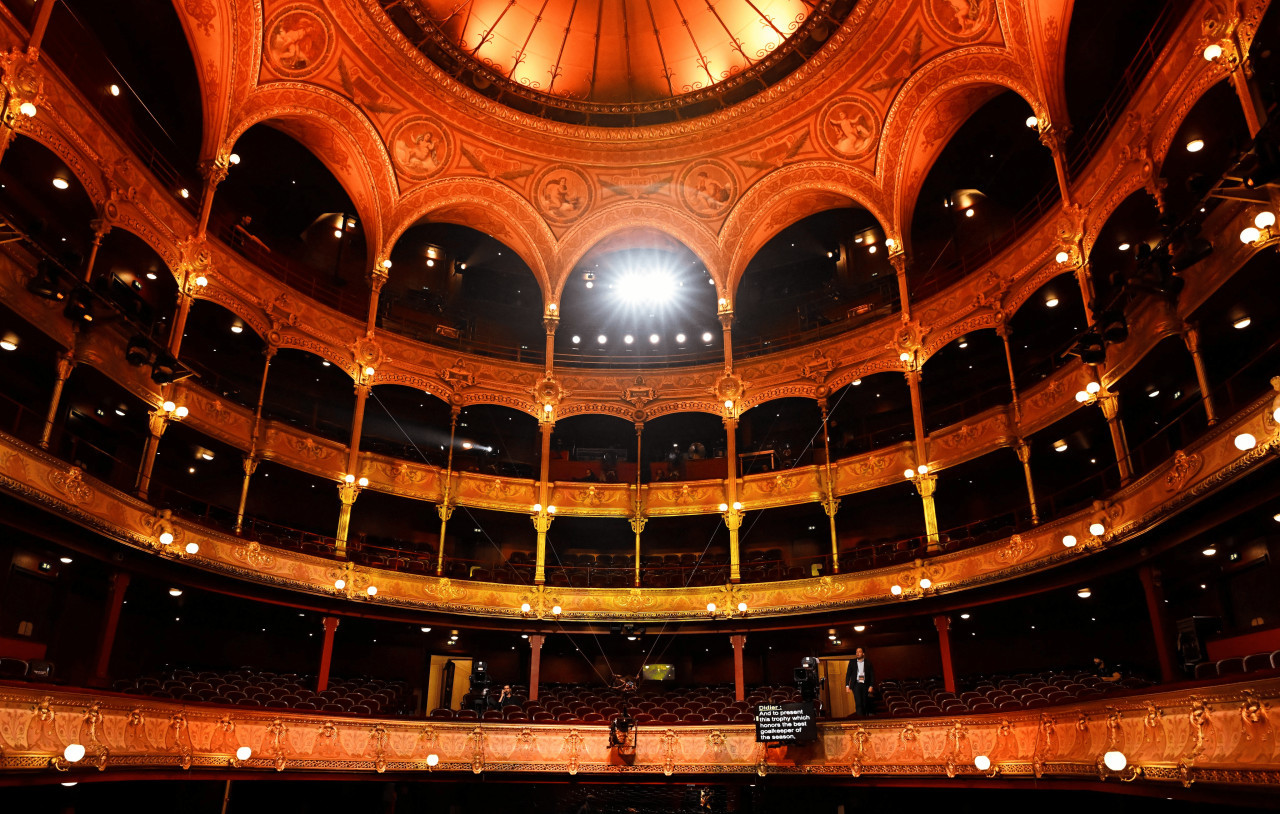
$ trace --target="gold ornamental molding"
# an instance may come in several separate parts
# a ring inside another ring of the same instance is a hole
[[[1192,445],[1102,502],[1005,539],[911,563],[818,578],[756,583],[739,589],[750,593],[749,607],[753,617],[781,617],[892,604],[994,584],[1065,564],[1121,544],[1247,472],[1273,461],[1280,442],[1273,394],[1268,393],[1236,415],[1220,422]],[[521,605],[530,602],[528,586],[464,581],[372,568],[265,546],[158,513],[154,507],[88,477],[81,470],[6,435],[0,435],[0,490],[134,548],[249,582],[359,603],[498,619],[522,619]],[[697,620],[705,618],[709,591],[703,588],[647,589],[557,588],[562,621]],[[516,488],[497,479],[489,479],[492,489]]]
[[[1099,790],[1113,790],[1133,782],[1170,788],[1204,785],[1272,788],[1280,784],[1280,744],[1276,737],[1280,679],[1268,679],[1132,695],[1017,712],[934,718],[821,721],[813,744],[772,748],[756,743],[753,725],[639,725],[634,749],[622,756],[609,747],[608,725],[360,718],[164,701],[160,699],[12,684],[0,685],[0,775],[38,777],[42,771],[63,782],[88,775],[105,781],[123,769],[135,780],[139,771],[246,772],[442,773],[463,776],[483,772],[558,775],[817,775],[826,777],[953,778],[967,786],[1000,779],[1097,781]]]

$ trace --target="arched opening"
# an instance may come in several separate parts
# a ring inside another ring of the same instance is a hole
[[[735,294],[734,354],[749,356],[840,333],[891,313],[897,308],[898,289],[882,225],[867,210],[851,203],[849,207],[825,210],[808,216],[781,230],[758,250],[748,263]]]
[[[1076,409],[1057,421],[1023,439],[1030,449],[1030,465],[1041,521],[1061,517],[1086,505],[1095,499],[1103,499],[1120,485],[1115,453],[1106,421],[1099,408]]]
[[[1008,369],[1002,340],[994,330],[979,330],[970,332],[949,343],[928,358],[921,371],[920,386],[925,432],[931,433],[974,417],[990,407],[1008,405],[1011,400]]]
[[[360,442],[360,450],[414,463],[446,467],[450,434],[450,406],[440,399],[419,389],[397,384],[383,384],[372,387],[366,405]],[[462,448],[455,442],[456,449]]]
[[[350,442],[355,400],[354,385],[349,375],[336,365],[307,351],[284,348],[273,357],[264,396],[263,418],[293,425],[306,433],[314,434],[344,446]]]
[[[648,462],[653,482],[715,480],[727,477],[727,437],[723,420],[719,416],[707,413],[680,413],[661,416],[647,421],[644,426],[642,454]]]
[[[1014,378],[1020,395],[1072,359],[1069,352],[1076,337],[1087,325],[1082,294],[1073,271],[1056,276],[1031,294],[1008,320],[1009,343]]]
[[[1224,79],[1208,91],[1195,103],[1171,140],[1169,149],[1158,172],[1167,183],[1164,193],[1166,218],[1170,224],[1178,224],[1198,214],[1198,207],[1215,205],[1217,200],[1202,202],[1203,198],[1229,168],[1235,165],[1251,142],[1240,101],[1230,81]]]
[[[960,126],[934,161],[916,197],[909,224],[908,260],[911,297],[916,300],[939,290],[1008,246],[1007,236],[1028,225],[1060,200],[1052,154],[1040,141],[1034,123],[1035,114],[1030,105],[1013,90],[999,90]]]
[[[233,531],[244,474],[243,466],[244,452],[205,434],[186,422],[173,422],[167,428],[158,449],[148,493],[148,501],[161,508],[168,508],[176,514],[225,531]],[[250,493],[260,482],[260,475],[256,475]],[[276,520],[275,515],[267,514],[267,519]],[[300,488],[298,480],[293,488]]]
[[[267,364],[265,342],[249,324],[219,304],[208,300],[195,300],[191,305],[186,326],[186,335],[181,348],[182,364],[195,372],[194,381],[219,396],[252,411],[256,410],[264,371]],[[268,379],[276,373],[273,360]]]
[[[57,359],[64,351],[63,346],[7,306],[0,306],[0,375],[6,385],[0,393],[0,429],[17,437],[30,444],[38,443],[41,437],[57,373]]]
[[[942,548],[947,551],[960,549],[1007,537],[1019,528],[1030,525],[1029,498],[1021,465],[1012,450],[1000,449],[937,472],[935,503]]]
[[[1120,413],[1128,443],[1129,455],[1134,472],[1140,476],[1170,457],[1176,451],[1184,448],[1207,427],[1207,418],[1199,403],[1200,396],[1193,363],[1181,337],[1174,335],[1164,339],[1143,357],[1111,390],[1119,395]]]
[[[1275,272],[1276,248],[1272,247],[1253,256],[1188,316],[1187,323],[1195,328],[1215,409],[1220,417],[1232,415],[1271,388],[1270,381],[1280,370],[1280,279]]]
[[[0,164],[0,216],[31,253],[33,262],[42,264],[40,274],[44,288],[36,293],[52,298],[59,292],[65,296],[83,278],[84,266],[91,248],[93,236],[91,221],[98,217],[97,210],[83,184],[58,156],[38,142],[23,136],[16,136],[7,149]]]
[[[836,519],[842,572],[862,570],[909,562],[925,552],[925,523],[921,501],[913,484],[904,480],[870,490],[841,496]]]
[[[405,231],[391,250],[392,268],[379,300],[378,324],[385,329],[437,345],[522,361],[542,360],[545,346],[542,318],[543,295],[536,278],[526,261],[506,244],[478,230],[459,224],[421,221]]]
[[[1093,284],[1096,301],[1087,305],[1100,317],[1103,312],[1115,310],[1113,304],[1119,304],[1132,280],[1136,281],[1145,276],[1152,276],[1151,284],[1168,286],[1168,274],[1162,269],[1148,269],[1138,260],[1147,258],[1150,249],[1158,245],[1167,233],[1167,220],[1162,218],[1154,200],[1146,190],[1139,190],[1129,195],[1108,217],[1098,234],[1090,250],[1089,273]]]
[[[65,387],[56,423],[61,427],[57,444],[50,447],[54,454],[118,489],[127,491],[134,487],[147,436],[150,406],[98,370],[87,365],[77,365]]]
[[[158,343],[168,339],[170,319],[176,305],[177,286],[162,257],[140,237],[123,229],[113,228],[103,236],[94,265],[92,284],[95,290],[112,303],[132,327]]]
[[[909,388],[903,375],[898,372],[884,372],[853,380],[828,397],[829,411],[828,428],[832,458],[836,460],[914,439],[912,411]]]
[[[368,248],[363,220],[350,194],[328,168],[295,134],[305,126],[292,120],[274,121],[253,125],[240,136],[233,149],[235,158],[225,180],[218,186],[212,205],[209,230],[246,258],[303,293],[354,317],[368,316]]]
[[[756,406],[744,413],[739,421],[737,447],[739,458],[738,468],[740,476],[770,472],[812,464],[815,459],[815,449],[822,450],[822,422],[816,399],[793,397],[778,399]]]
[[[575,481],[635,484],[637,474],[635,423],[610,415],[586,414],[557,420],[553,436],[549,474],[550,481],[570,482]],[[647,480],[648,472],[643,472],[642,477]],[[641,455],[645,454],[642,446]]]
[[[563,287],[560,300],[560,319],[555,342],[557,361],[572,365],[648,366],[722,359],[721,328],[716,315],[717,294],[714,282],[700,259],[687,246],[663,233],[646,230],[637,234],[629,233],[595,246],[576,264]]]
[[[535,478],[539,471],[540,438],[537,419],[527,413],[506,406],[489,404],[478,404],[464,407],[459,417],[453,467],[457,470],[504,477]]]
[[[194,186],[202,136],[201,92],[193,56],[174,5],[131,1],[105,4],[87,0],[66,0],[54,6],[41,48],[59,69],[65,72],[91,106],[126,140],[142,153],[151,153],[154,171],[180,201],[194,208],[198,200],[198,186]],[[191,196],[182,198],[180,189],[187,188]]]

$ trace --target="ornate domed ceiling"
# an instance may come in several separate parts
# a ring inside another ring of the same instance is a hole
[[[851,10],[855,0],[503,0],[408,0],[384,4],[390,17],[413,44],[438,65],[472,87],[515,108],[553,119],[616,126],[672,120],[697,115],[740,101],[784,78],[814,53]]]

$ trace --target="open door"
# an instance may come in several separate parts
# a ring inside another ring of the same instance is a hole
[[[823,677],[826,679],[824,686],[824,710],[827,716],[833,719],[843,719],[854,713],[854,700],[851,692],[844,692],[849,659],[841,657],[820,658]]]

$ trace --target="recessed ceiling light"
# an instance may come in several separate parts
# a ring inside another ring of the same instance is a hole
[[[1242,330],[1248,327],[1251,323],[1251,318],[1246,316],[1238,319],[1233,322],[1233,327],[1239,330]]]
[[[1211,545],[1202,550],[1202,554],[1205,556],[1212,556],[1216,555],[1217,551],[1215,546]]]
[[[1157,389],[1154,389],[1147,394],[1149,398],[1155,398],[1159,396],[1161,391]]]
[[[863,381],[859,378],[854,380],[851,383],[852,386],[860,386],[862,382]]]
[[[71,564],[74,560],[70,557],[65,556],[60,558],[60,562],[64,564]]]
[[[968,343],[967,338],[963,337],[959,340],[958,346],[960,349],[964,349],[968,347]]]
[[[584,284],[586,288],[591,289],[594,287],[594,283],[592,281],[588,281]]]
[[[963,211],[966,218],[970,218],[974,216],[974,212],[973,208],[969,208]]]
[[[1124,242],[1118,245],[1118,250],[1123,252],[1128,250],[1132,247],[1128,242]]]
[[[1077,593],[1078,597],[1088,599],[1091,595],[1091,589],[1086,587],[1078,589]]]
[[[1065,451],[1068,447],[1068,442],[1064,439],[1060,439],[1054,443],[1054,450],[1058,452]]]
[[[157,280],[157,275],[153,272],[148,271],[145,275],[147,279],[152,280]]]
[[[121,91],[119,85],[115,84],[111,84],[109,87],[109,93],[114,97],[118,97]]]
[[[968,613],[964,613],[960,614],[960,619],[964,620],[968,620],[970,618],[970,614]]]
[[[624,343],[629,345],[634,342],[634,337],[630,334],[626,334],[623,339]]]
[[[676,343],[683,343],[687,340],[686,334],[682,333],[678,333],[675,338]]]
[[[1051,296],[1045,300],[1045,306],[1049,308],[1055,308],[1059,303],[1059,298]]]
[[[650,335],[649,340],[651,344],[657,344],[660,340],[659,335],[655,333]]]
[[[13,351],[17,349],[19,341],[18,337],[14,334],[6,334],[3,338],[0,338],[0,349],[7,351]]]
[[[52,183],[54,187],[60,190],[65,190],[69,188],[69,182],[65,177],[59,176],[53,177]]]
[[[343,234],[342,230],[338,229],[335,229],[333,234],[335,238],[341,238]]]
[[[230,328],[231,332],[235,334],[239,334],[243,332],[243,325],[238,322],[232,324]]]
[[[607,336],[603,334],[597,336],[597,342],[602,345],[607,343]]]
[[[853,628],[854,631],[860,633],[865,631],[866,627],[865,625],[855,625]]]
[[[713,338],[712,332],[707,331],[702,334],[702,342],[711,342]]]
[[[183,594],[183,590],[174,586],[169,589],[169,594],[174,597],[178,597]]]
[[[573,335],[571,338],[571,342],[576,345],[580,343],[581,339],[580,335]]]
[[[1186,148],[1188,152],[1195,153],[1199,152],[1204,148],[1205,142],[1201,139],[1194,139],[1186,142]]]

